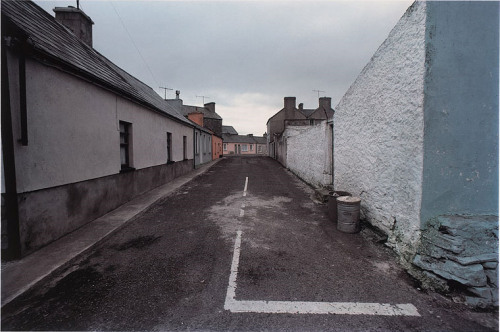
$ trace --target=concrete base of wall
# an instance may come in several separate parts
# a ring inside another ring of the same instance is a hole
[[[193,170],[193,160],[187,160],[174,163],[156,166],[66,185],[30,192],[18,194],[19,210],[19,225],[21,241],[21,254],[24,256],[101,216],[123,204],[137,196],[166,183],[177,177],[185,174]]]

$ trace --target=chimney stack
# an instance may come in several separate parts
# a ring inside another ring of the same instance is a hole
[[[204,107],[210,111],[211,113],[215,113],[215,102],[212,102],[204,104]]]
[[[92,26],[94,23],[89,16],[87,16],[81,9],[70,6],[68,7],[57,7],[52,10],[55,12],[55,17],[56,21],[62,24],[72,31],[78,38],[91,47],[93,46],[92,39]]]
[[[319,106],[324,108],[327,109],[331,109],[331,98],[329,97],[320,97],[319,100]]]
[[[285,97],[284,100],[284,108],[287,109],[295,109],[296,107],[296,97]]]
[[[176,99],[180,99],[180,90],[176,90]]]

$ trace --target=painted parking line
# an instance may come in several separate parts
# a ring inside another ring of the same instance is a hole
[[[245,197],[247,193],[248,179],[248,177],[246,177],[245,184],[244,188],[243,197]]]
[[[366,303],[352,302],[312,302],[290,301],[254,301],[236,300],[237,276],[240,257],[242,231],[238,231],[235,242],[228,286],[225,300],[224,309],[236,313],[274,313],[279,314],[283,313],[290,314],[327,314],[350,315],[372,315],[395,316],[420,316],[415,306],[411,304]]]

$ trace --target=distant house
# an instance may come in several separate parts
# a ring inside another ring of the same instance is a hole
[[[194,122],[199,126],[199,134],[201,139],[199,148],[201,149],[197,159],[195,153],[195,161],[196,165],[220,158],[223,154],[222,139],[222,117],[215,112],[215,102],[205,103],[204,107],[184,105],[182,99],[180,99],[180,91],[176,90],[176,99],[165,100],[169,105],[187,118]],[[210,142],[210,160],[206,155],[208,153],[208,147],[201,141],[206,140]],[[208,131],[211,135],[210,139],[204,138],[203,129]]]
[[[199,125],[195,125],[194,151],[195,167],[197,167],[205,163],[212,161],[212,141],[213,133],[209,130]]]
[[[337,105],[334,122],[335,158],[334,186],[338,190],[346,190],[361,198],[361,212],[364,219],[388,235],[387,244],[400,255],[401,261],[411,274],[420,280],[424,286],[445,290],[467,290],[463,299],[472,306],[498,306],[498,248],[499,54],[499,2],[415,1],[396,25]]]
[[[320,97],[318,108],[312,109],[304,109],[302,102],[297,109],[295,97],[284,97],[284,107],[269,119],[267,123],[267,134],[268,152],[270,156],[276,159],[283,165],[307,182],[317,187],[330,185],[332,181],[332,122],[334,111],[331,107],[331,97]]]
[[[267,141],[265,136],[263,137],[254,136],[253,134],[245,135],[238,135],[237,131],[231,126],[223,126],[223,149],[224,155],[267,155]]]
[[[256,136],[253,137],[256,143],[256,154],[261,155],[268,155],[267,142],[267,133],[264,133],[264,135],[262,137]]]
[[[92,48],[92,20],[78,8],[55,8],[56,19],[30,1],[4,1],[1,6],[2,30],[2,175],[2,254],[14,257],[26,255],[114,209],[133,198],[193,169],[193,124],[172,108],[153,90],[117,66]],[[76,22],[77,29],[72,25],[65,27],[66,22]]]
[[[222,126],[222,133],[225,134],[234,135],[238,135],[238,132],[233,128],[235,127],[229,126]]]

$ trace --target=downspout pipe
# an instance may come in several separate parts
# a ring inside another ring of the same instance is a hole
[[[4,172],[5,190],[5,201],[7,225],[8,247],[7,251],[2,251],[2,257],[8,259],[15,259],[21,257],[21,249],[19,223],[19,208],[17,196],[17,192],[16,171],[14,146],[15,142],[13,132],[10,98],[10,91],[6,49],[6,44],[2,37],[1,60],[1,74],[2,86],[1,90],[2,94],[1,103],[1,114],[2,128],[1,132],[2,142],[2,159]]]
[[[335,190],[334,185],[334,169],[335,171],[334,165],[335,153],[334,155],[335,150],[334,145],[335,147],[334,140],[334,136],[335,138],[334,131],[334,120],[335,110],[333,110],[333,114],[331,119],[329,119],[327,123],[331,126],[332,130],[332,142],[331,140],[332,146],[331,150],[332,154],[331,171],[332,177],[331,184],[333,192]]]

